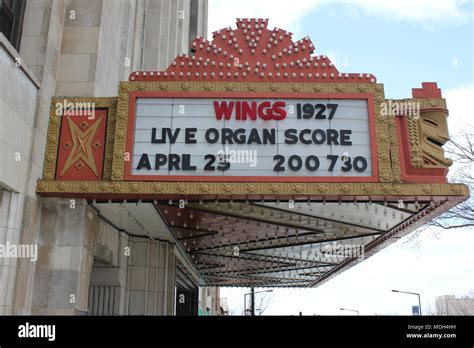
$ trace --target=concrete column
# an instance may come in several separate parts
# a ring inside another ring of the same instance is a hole
[[[91,274],[88,303],[89,315],[126,315],[126,309],[127,268],[129,253],[128,236],[125,232],[120,232],[103,221],[100,221],[99,235],[98,242],[95,249],[95,258],[100,261],[94,264]]]
[[[197,34],[207,30],[207,10],[207,1],[201,0],[181,0],[172,1],[166,0],[148,0],[146,4],[146,10],[144,14],[143,53],[141,70],[162,70],[166,69],[172,60],[180,53],[189,53],[190,49],[190,42]]]
[[[176,273],[176,260],[175,253],[173,245],[169,245],[169,249],[167,269],[167,292],[166,310],[165,315],[173,315],[175,307],[175,295]]]
[[[129,299],[128,302],[128,314],[133,315],[172,315],[174,307],[174,282],[176,270],[174,260],[174,246],[166,242],[150,240],[146,238],[132,237],[130,240],[131,250],[131,254],[128,272],[128,282],[127,291]]]
[[[9,216],[4,221],[18,221],[19,231],[15,232],[15,240],[22,245],[32,245],[37,243],[41,206],[41,199],[35,192],[36,182],[42,175],[51,97],[55,91],[57,65],[63,25],[65,5],[65,0],[56,1],[27,1],[19,55],[15,54],[15,58],[22,68],[16,68],[10,63],[7,71],[3,71],[0,63],[0,74],[5,81],[9,81],[9,88],[4,88],[0,94],[0,163],[2,163],[0,173],[0,186],[7,187],[10,192],[5,198],[17,196],[14,200],[21,204],[9,207]],[[7,286],[13,290],[13,314],[29,314],[31,309],[32,291],[32,284],[34,280],[35,266],[30,260],[19,258],[15,260],[9,260],[11,270],[15,264],[16,275],[9,274],[8,281],[0,279],[1,286]],[[20,155],[19,160],[15,160],[14,153]],[[23,76],[22,71],[31,72]],[[4,56],[0,52],[0,62]],[[0,298],[0,303],[6,304]]]
[[[22,205],[21,194],[12,192],[4,190],[0,197],[0,245],[4,246],[11,245],[19,246],[20,241],[20,233]],[[0,257],[0,315],[13,315],[14,288],[18,266],[18,258],[10,257]]]
[[[49,315],[53,314],[72,315],[77,314],[81,311],[87,311],[89,284],[94,255],[94,247],[96,243],[99,220],[94,211],[87,204],[86,200],[74,200],[53,198],[43,199],[39,238],[39,248],[33,292],[32,315]]]

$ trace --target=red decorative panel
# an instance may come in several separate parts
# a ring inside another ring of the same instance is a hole
[[[78,115],[62,116],[59,141],[57,168],[56,169],[56,180],[101,180],[102,176],[105,141],[106,128],[107,110],[95,110],[95,117]]]
[[[248,82],[292,82],[365,83],[375,83],[377,78],[370,74],[341,73],[325,55],[311,56],[315,48],[311,40],[307,37],[295,42],[292,41],[292,33],[279,28],[267,29],[269,19],[237,19],[237,29],[225,28],[214,32],[212,43],[198,36],[192,43],[192,55],[179,54],[165,72],[150,71],[134,72],[129,77],[129,81],[206,81],[213,82],[217,81]]]
[[[412,94],[413,98],[442,98],[441,90],[438,87],[436,82],[423,82],[422,84],[422,88],[413,88],[412,90]]]

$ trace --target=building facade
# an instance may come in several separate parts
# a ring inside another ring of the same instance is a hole
[[[0,296],[4,314],[76,314],[187,315],[220,313],[219,289],[203,286],[302,287],[319,285],[467,198],[467,186],[447,183],[446,175],[452,162],[444,156],[442,145],[448,140],[446,103],[436,83],[423,83],[421,88],[413,88],[411,99],[386,100],[383,86],[369,73],[341,73],[325,55],[313,55],[315,47],[308,37],[294,41],[290,31],[268,27],[268,19],[237,19],[237,29],[229,27],[214,31],[212,40],[206,40],[206,1],[100,1],[26,1],[20,42],[13,38],[14,28],[2,40],[1,63],[3,87],[0,96],[2,112],[1,231],[4,245],[37,247],[37,256],[2,258]],[[228,159],[234,153],[247,156],[243,162]],[[19,54],[9,42],[19,45]]]
[[[132,70],[163,70],[178,53],[188,53],[191,40],[197,35],[207,36],[207,0],[141,0],[121,1],[99,0],[12,0],[2,0],[0,4],[0,204],[0,244],[11,248],[21,245],[38,245],[36,262],[31,262],[31,258],[0,257],[0,314],[173,314],[177,311],[192,312],[197,310],[196,275],[188,263],[176,250],[174,243],[166,236],[161,240],[132,236],[129,231],[118,229],[98,217],[85,200],[43,199],[36,192],[36,181],[41,178],[44,164],[51,100],[55,96],[96,97],[118,95],[119,81],[126,80]],[[181,309],[175,306],[175,290],[196,298],[194,307]]]
[[[436,312],[432,314],[439,315],[457,315],[461,316],[474,315],[474,298],[471,296],[467,296],[459,298],[453,295],[444,295],[442,296],[437,296],[435,299],[435,306]]]

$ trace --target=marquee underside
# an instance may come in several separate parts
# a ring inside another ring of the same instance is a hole
[[[136,71],[125,81],[120,82],[118,96],[107,98],[67,98],[73,108],[57,113],[56,105],[65,103],[62,97],[52,98],[43,175],[36,185],[41,197],[86,198],[104,220],[131,235],[168,240],[179,249],[176,256],[195,266],[203,286],[284,286],[301,287],[318,285],[370,256],[469,197],[467,185],[448,183],[447,176],[452,160],[445,157],[443,146],[449,139],[446,102],[436,82],[423,82],[420,88],[413,88],[409,99],[386,99],[383,85],[370,73],[341,73],[326,55],[315,55],[315,47],[308,37],[294,42],[291,32],[278,28],[268,29],[268,19],[238,19],[236,30],[229,27],[214,32],[211,42],[199,36],[192,43],[191,54],[179,54],[165,71]],[[84,103],[95,106],[90,114],[74,107]],[[246,156],[226,158],[241,149]],[[414,115],[411,108],[391,108],[395,106],[416,106]]]
[[[201,200],[187,201],[184,207],[179,207],[179,201],[123,202],[97,202],[91,203],[106,220],[134,235],[147,235],[151,238],[166,238],[162,231],[171,231],[180,246],[189,256],[202,278],[202,282],[210,286],[303,287],[318,285],[338,273],[356,264],[409,232],[425,221],[456,204],[458,197],[437,197],[413,201],[405,200],[401,197],[389,197],[383,200],[368,200],[363,197],[327,197],[324,201],[311,199],[303,200]]]

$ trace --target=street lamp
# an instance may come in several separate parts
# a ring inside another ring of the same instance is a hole
[[[246,296],[249,295],[253,295],[259,293],[264,293],[273,292],[273,290],[271,289],[267,290],[259,291],[256,292],[252,291],[252,292],[244,294],[244,314],[245,316],[247,311],[246,304]],[[254,306],[255,306],[254,298],[252,302],[251,315],[254,316],[255,314],[255,310]],[[251,289],[253,290],[253,288]]]
[[[359,311],[358,310],[350,309],[340,308],[341,311],[347,311],[356,312],[357,314],[358,315],[359,315]]]
[[[418,296],[419,308],[419,312],[420,316],[422,315],[421,302],[421,298],[419,293],[403,291],[399,290],[396,290],[392,289],[392,292],[399,293],[403,293],[407,294],[416,295]]]

